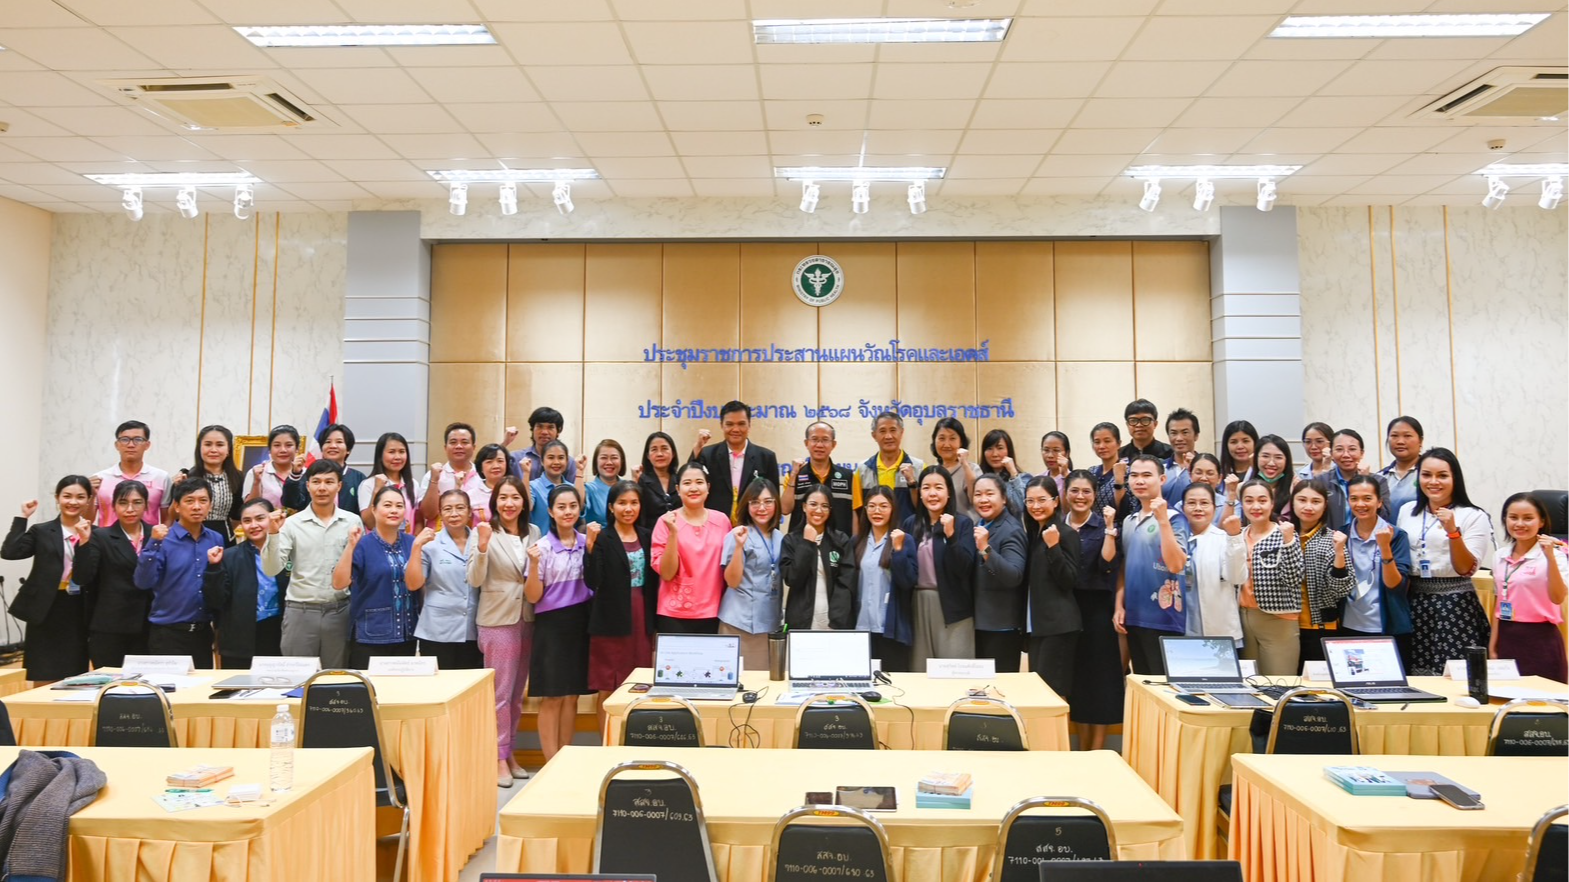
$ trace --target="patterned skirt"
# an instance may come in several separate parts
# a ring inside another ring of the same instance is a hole
[[[1411,579],[1410,604],[1413,627],[1409,676],[1442,676],[1448,660],[1464,658],[1464,650],[1471,646],[1488,646],[1491,632],[1488,620],[1477,596],[1474,585],[1468,577],[1426,579],[1416,578]]]

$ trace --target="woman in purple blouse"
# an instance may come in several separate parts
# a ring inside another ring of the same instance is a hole
[[[591,692],[587,683],[589,651],[588,625],[592,594],[584,579],[586,540],[575,530],[583,503],[574,484],[559,484],[551,488],[546,503],[550,519],[551,532],[528,548],[530,563],[524,589],[526,599],[534,604],[535,618],[534,650],[530,661],[529,694],[542,700],[538,722],[540,740],[547,763],[564,745],[571,743],[575,727],[578,696]]]

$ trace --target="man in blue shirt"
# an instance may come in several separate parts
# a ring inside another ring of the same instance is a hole
[[[1128,474],[1130,489],[1141,508],[1123,520],[1119,535],[1125,562],[1122,581],[1117,591],[1113,621],[1117,631],[1126,634],[1134,674],[1165,675],[1160,636],[1182,636],[1185,632],[1184,596],[1190,531],[1184,516],[1171,510],[1161,494],[1165,470],[1159,457],[1141,453],[1130,462]]]
[[[1188,471],[1197,452],[1200,425],[1197,415],[1185,408],[1177,408],[1166,417],[1166,429],[1172,453],[1164,463],[1165,473],[1162,494],[1169,508],[1175,511],[1181,511],[1185,490],[1193,482]]]
[[[546,406],[534,408],[529,416],[530,446],[510,455],[512,473],[526,483],[539,478],[543,473],[542,459],[545,447],[550,442],[558,439],[564,428],[564,416],[556,409]],[[576,483],[578,467],[569,456],[565,478],[566,483]],[[517,427],[507,426],[504,435],[503,446],[508,446],[518,435]]]
[[[223,547],[223,537],[203,525],[211,508],[210,491],[205,480],[199,477],[182,481],[172,489],[172,511],[177,521],[171,528],[161,524],[152,527],[151,537],[142,547],[132,581],[139,589],[153,591],[149,620],[148,652],[158,655],[186,655],[192,657],[196,668],[211,668],[213,663],[213,634],[202,590],[209,549]]]

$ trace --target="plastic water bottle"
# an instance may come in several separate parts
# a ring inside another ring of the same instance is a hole
[[[293,781],[293,759],[296,737],[295,725],[287,704],[280,704],[276,706],[277,713],[271,723],[271,753],[269,774],[271,791],[276,792],[285,792],[291,789]]]

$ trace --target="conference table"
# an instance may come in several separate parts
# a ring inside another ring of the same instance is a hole
[[[1529,832],[1548,810],[1569,802],[1569,758],[1373,755],[1355,757],[1355,764],[1390,771],[1433,771],[1481,794],[1485,809],[1461,812],[1436,799],[1352,795],[1324,777],[1323,766],[1348,764],[1346,756],[1251,755],[1234,758],[1234,802],[1229,837],[1233,859],[1240,861],[1247,882],[1409,882],[1461,882],[1465,880],[1514,880],[1523,868]]]
[[[26,680],[24,668],[9,668],[0,670],[0,696],[13,694],[29,689],[30,683]]]
[[[376,876],[374,782],[369,748],[296,750],[294,760],[294,784],[289,792],[275,795],[271,804],[254,803],[237,807],[218,805],[170,813],[152,799],[165,793],[167,775],[196,764],[233,766],[235,776],[211,785],[216,795],[224,796],[232,784],[261,784],[266,799],[270,751],[251,749],[187,749],[71,747],[70,752],[94,762],[108,778],[95,800],[70,817],[68,828],[69,882],[188,882],[196,879],[229,882],[293,882],[310,879],[374,882]],[[0,767],[10,766],[22,748],[0,746]]]
[[[411,807],[408,880],[430,882],[455,878],[470,856],[481,848],[494,829],[495,757],[494,693],[491,670],[446,670],[430,676],[370,676],[380,708],[383,750],[404,782]],[[196,685],[168,693],[174,730],[181,748],[269,747],[269,723],[280,700],[214,700],[211,682],[233,675],[235,671],[201,671],[189,677]],[[58,700],[67,693],[43,687],[3,697],[20,745],[75,748],[89,744],[93,702]],[[291,706],[298,719],[299,699],[282,699]]]
[[[1133,675],[1127,678],[1122,754],[1130,766],[1187,820],[1186,841],[1195,859],[1219,858],[1215,836],[1218,788],[1229,779],[1232,755],[1253,752],[1249,729],[1254,710],[1216,706],[1195,707],[1177,701],[1175,692],[1162,682],[1145,683],[1148,677]],[[1467,684],[1440,677],[1410,677],[1413,687],[1451,698],[1445,703],[1383,704],[1372,710],[1356,710],[1355,723],[1362,754],[1479,756],[1485,753],[1488,731],[1501,700],[1479,708],[1459,707],[1452,699],[1466,694]],[[1552,692],[1565,692],[1569,687],[1537,676],[1509,681],[1508,685]],[[1276,677],[1276,683],[1327,687],[1331,684]]]
[[[1013,804],[1032,796],[1080,796],[1099,804],[1112,820],[1120,859],[1186,859],[1181,819],[1112,752],[969,752],[866,750],[795,750],[767,754],[723,749],[565,746],[500,813],[497,872],[582,873],[590,872],[599,783],[610,769],[623,762],[668,760],[685,768],[698,784],[716,869],[721,882],[760,882],[765,879],[773,826],[781,815],[802,805],[807,791],[832,791],[839,785],[896,786],[899,809],[875,814],[888,832],[895,878],[907,882],[984,882],[988,877],[1001,818]],[[915,783],[922,775],[936,771],[968,771],[976,780],[971,810],[915,808]]]
[[[999,673],[989,678],[963,679],[932,678],[923,673],[889,673],[894,685],[876,684],[874,688],[885,699],[871,704],[880,741],[889,749],[942,750],[945,713],[952,702],[966,697],[967,690],[987,688],[986,696],[1007,702],[1020,714],[1030,750],[1057,751],[1070,749],[1067,702],[1053,692],[1037,674],[1027,673]],[[768,681],[766,672],[743,672],[741,682],[754,690],[768,689],[755,704],[746,705],[739,694],[731,701],[697,701],[706,744],[739,747],[788,748],[792,744],[799,704],[777,703],[789,688],[786,681]],[[652,670],[640,667],[605,701],[606,725],[604,744],[623,744],[627,709],[640,695],[630,692],[631,684],[652,682]]]

